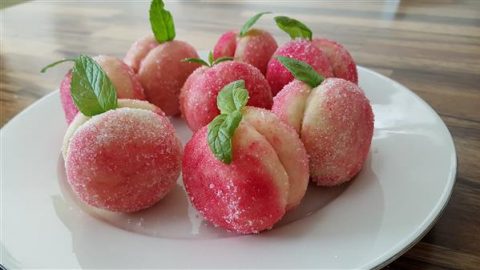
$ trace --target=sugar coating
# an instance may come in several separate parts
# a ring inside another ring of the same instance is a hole
[[[66,132],[64,136],[62,147],[62,154],[65,160],[66,159],[66,155],[71,138],[80,126],[87,122],[91,117],[83,115],[82,113],[78,113],[68,127]],[[161,116],[165,116],[165,113],[161,109],[150,103],[146,101],[133,99],[119,99],[117,103],[118,108],[130,108],[141,109],[151,111]]]
[[[238,34],[236,31],[228,31],[221,35],[214,47],[213,51],[213,55],[215,59],[217,59],[221,57],[234,57],[237,42]]]
[[[270,109],[272,104],[272,95],[268,83],[262,74],[257,68],[245,63],[232,61],[228,61],[215,65],[212,68],[202,67],[198,69],[188,78],[183,87],[180,94],[180,107],[182,114],[191,130],[195,131],[208,124],[216,116],[220,113],[217,107],[216,101],[219,91],[226,85],[231,82],[238,80],[244,80],[247,89],[249,93],[248,105],[263,108]]]
[[[318,73],[325,77],[333,77],[333,72],[326,54],[312,44],[312,42],[302,39],[296,39],[288,42],[278,48],[272,57],[268,64],[266,75],[266,77],[271,87],[274,97],[283,87],[294,79],[293,75],[274,57],[276,56],[283,56],[296,59],[307,63],[313,67]]]
[[[310,174],[313,181],[322,186],[331,186],[340,184],[350,180],[360,171],[367,157],[373,134],[373,124],[374,118],[371,105],[361,89],[352,82],[337,78],[328,78],[319,86],[311,90],[305,101],[304,89],[301,83],[291,83],[289,88],[284,92],[279,93],[280,98],[274,100],[273,111],[282,121],[296,127],[300,126],[299,134],[310,158]],[[303,117],[290,117],[293,102],[300,104],[296,99],[302,99],[305,106],[296,110],[304,110]]]
[[[309,164],[306,150],[298,135],[292,127],[282,122],[270,111],[264,109],[252,107],[246,107],[243,113],[243,119],[259,132],[268,142],[274,149],[283,167],[288,174],[289,188],[286,211],[298,205],[304,196],[309,182]]]
[[[67,178],[73,190],[82,201],[92,206],[118,212],[134,212],[151,206],[164,197],[174,186],[180,172],[182,149],[173,127],[167,117],[145,109],[119,108],[93,117],[78,127],[70,140],[65,160]]]
[[[334,77],[341,78],[348,80],[354,83],[358,84],[358,75],[356,65],[352,57],[346,48],[340,44],[334,41],[323,38],[316,38],[312,40],[312,44],[313,44],[322,50],[327,56],[332,67]]]
[[[248,63],[259,69],[263,73],[261,74],[266,74],[267,66],[270,59],[273,54],[276,50],[278,46],[273,36],[268,32],[263,30],[257,29],[252,29],[248,31],[244,37],[239,38],[236,47],[234,58],[237,61]]]
[[[137,99],[144,100],[145,98],[144,90],[134,72],[124,63],[120,60],[114,57],[102,55],[100,55],[93,58],[103,69],[115,87],[118,98],[127,99]],[[60,93],[61,101],[67,122],[69,124],[71,123],[78,112],[78,110],[72,98],[70,88],[72,75],[70,70],[65,76],[60,85]]]
[[[186,146],[182,165],[183,171],[183,180],[188,195],[192,203],[204,218],[215,225],[231,231],[244,234],[257,233],[263,230],[270,229],[285,213],[289,184],[288,176],[284,169],[273,148],[264,137],[243,120],[234,134],[232,145],[233,149],[233,159],[231,164],[227,165],[215,158],[210,149],[207,142],[207,126],[196,132]]]
[[[175,115],[179,113],[179,105],[178,97],[180,90],[188,76],[196,69],[200,66],[199,64],[182,62],[184,58],[199,58],[198,54],[192,46],[185,42],[176,40],[162,43],[155,46],[151,39],[146,38],[134,44],[127,53],[125,58],[128,63],[135,67],[138,65],[138,76],[141,84],[145,91],[146,99],[150,102],[159,107],[168,115]]]

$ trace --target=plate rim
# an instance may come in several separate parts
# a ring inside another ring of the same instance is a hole
[[[418,100],[422,102],[424,106],[430,110],[430,112],[438,118],[449,136],[449,142],[453,152],[453,156],[451,165],[453,170],[451,174],[448,177],[449,180],[435,206],[431,211],[429,215],[425,217],[421,225],[419,226],[420,230],[416,230],[412,235],[408,236],[404,239],[410,239],[413,235],[413,240],[405,240],[399,243],[393,248],[390,250],[395,250],[392,255],[384,259],[377,260],[365,265],[370,269],[379,269],[386,266],[395,260],[400,257],[414,246],[430,231],[440,218],[444,212],[444,211],[450,200],[456,180],[458,172],[458,158],[456,149],[452,134],[451,133],[446,124],[437,112],[423,99],[413,91],[404,85],[380,73],[365,67],[357,65],[357,68],[388,81],[399,86],[414,96]]]

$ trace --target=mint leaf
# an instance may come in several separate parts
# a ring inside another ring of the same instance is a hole
[[[75,59],[74,65],[72,70],[71,93],[74,103],[83,114],[87,116],[91,116],[105,112],[109,110],[117,108],[117,100],[116,89],[106,74],[97,62],[88,56],[82,55]]]
[[[274,18],[278,27],[285,32],[291,37],[291,39],[299,38],[303,38],[308,40],[312,40],[312,31],[305,25],[299,21],[295,19],[284,16],[278,16]]]
[[[295,59],[281,56],[274,57],[286,68],[288,69],[295,78],[307,84],[313,88],[321,84],[324,79],[321,75],[316,72],[313,67],[306,63]]]
[[[226,114],[230,113],[234,111],[240,110],[247,104],[248,100],[248,92],[245,88],[245,82],[242,80],[238,80],[233,82],[232,82],[224,87],[219,93],[217,97],[217,106],[222,114]]]
[[[212,66],[222,62],[234,60],[234,58],[232,57],[221,57],[216,59],[212,62],[214,63],[211,63]]]
[[[211,65],[202,59],[198,58],[186,58],[182,60],[181,61],[181,62],[196,63],[206,66],[210,66]]]
[[[76,60],[74,59],[62,59],[64,60],[60,60],[52,63],[48,65],[43,68],[42,68],[40,72],[43,73],[50,68],[62,63],[67,62],[73,62]]]
[[[266,14],[271,14],[271,12],[262,12],[255,15],[248,20],[247,21],[243,26],[240,31],[239,36],[242,37],[246,35],[246,34],[249,30],[260,18],[262,16]]]
[[[248,101],[249,97],[248,92],[245,88],[245,84],[243,80],[238,80],[226,85],[219,93],[217,97],[217,105],[221,113],[221,114],[214,118],[212,122],[208,125],[208,143],[211,150],[215,157],[225,163],[230,164],[233,158],[232,141],[235,131],[239,125],[242,118],[242,114],[241,111]]]
[[[175,28],[173,18],[170,12],[164,9],[164,4],[162,0],[152,0],[150,7],[149,13],[149,17],[152,30],[157,41],[161,43],[173,40],[175,37]]]
[[[233,158],[232,141],[235,131],[239,125],[242,118],[242,114],[238,110],[228,114],[222,114],[217,116],[208,126],[208,143],[211,150],[216,158],[227,164],[231,163]]]
[[[212,65],[215,60],[213,54],[213,53],[214,52],[210,51],[208,56],[208,60],[211,67]]]

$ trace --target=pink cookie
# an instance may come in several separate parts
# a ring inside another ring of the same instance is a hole
[[[373,124],[374,118],[371,106],[363,91],[355,83],[337,78],[328,78],[316,88],[312,88],[305,83],[295,80],[288,84],[274,99],[273,112],[283,121],[296,129],[300,136],[310,158],[310,173],[313,181],[322,186],[331,186],[340,184],[350,180],[360,171],[367,157],[373,134]]]
[[[352,82],[358,84],[358,75],[356,65],[352,57],[348,51],[340,44],[334,41],[323,38],[316,38],[312,40],[312,43],[323,51],[327,56],[331,65],[333,71],[334,77],[341,78]]]
[[[102,55],[93,58],[102,68],[112,82],[116,89],[118,98],[140,99],[141,100],[145,99],[144,91],[137,77],[131,69],[124,63],[120,60],[114,57]],[[71,72],[68,72],[62,81],[60,87],[60,96],[66,119],[69,125],[78,112],[78,110],[72,99],[70,87],[71,79]]]
[[[269,111],[262,109],[247,106],[243,112],[243,119],[235,132],[232,142],[233,159],[231,164],[226,164],[218,160],[213,154],[207,142],[207,126],[196,132],[186,146],[183,162],[183,179],[185,187],[191,201],[197,210],[210,222],[225,229],[243,234],[256,233],[270,228],[283,217],[285,211],[297,205],[303,197],[308,183],[308,158],[302,144],[294,130],[284,124]]]
[[[211,67],[202,67],[196,70],[186,81],[181,91],[180,98],[180,107],[182,114],[191,130],[195,131],[206,125],[216,116],[220,113],[217,107],[216,99],[219,92],[223,87],[231,82],[238,80],[244,80],[250,97],[247,105],[270,109],[272,104],[272,96],[268,83],[259,70],[248,64],[240,62],[229,61],[220,63]]]
[[[199,64],[181,62],[186,58],[198,58],[198,55],[194,48],[186,42],[175,40],[170,41],[159,44],[153,37],[146,37],[134,43],[125,56],[124,61],[136,71],[142,85],[145,90],[146,99],[150,102],[159,107],[168,115],[175,115],[179,113],[178,97],[180,90],[188,76],[199,67]]]
[[[272,55],[278,47],[276,41],[270,33],[266,31],[258,29],[250,29],[244,37],[239,37],[237,33],[233,31],[225,32],[220,38],[215,46],[213,53],[215,59],[222,57],[234,57],[234,60],[250,64],[257,68],[264,74],[266,73],[268,63]]]
[[[327,55],[321,50],[311,43],[313,42],[303,39],[296,39],[288,42],[278,48],[270,61],[267,68],[266,77],[271,87],[274,97],[283,87],[294,79],[293,75],[274,57],[278,56],[283,56],[296,59],[307,63],[315,69],[318,73],[324,77],[333,77],[333,73]]]
[[[182,150],[181,145],[169,120],[158,108],[143,101],[119,100],[119,108],[89,118],[79,113],[65,135],[63,150],[68,181],[76,195],[85,203],[92,206],[116,212],[132,212],[147,208],[155,204],[167,194],[174,186],[180,174]]]

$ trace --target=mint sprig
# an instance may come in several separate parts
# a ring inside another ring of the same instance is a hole
[[[313,88],[321,84],[324,79],[321,75],[317,73],[313,67],[306,63],[293,58],[290,58],[282,56],[276,56],[275,58],[286,68],[288,69],[295,78],[307,84]]]
[[[149,14],[149,18],[152,30],[157,41],[157,42],[161,43],[173,40],[176,36],[174,22],[173,18],[170,12],[164,8],[164,4],[162,0],[152,0],[150,7]]]
[[[210,50],[210,52],[208,56],[208,62],[200,58],[186,58],[181,60],[181,62],[196,63],[209,67],[211,67],[217,64],[225,61],[229,61],[233,60],[233,57],[222,57],[215,59],[214,60],[213,54]]]
[[[292,38],[290,39],[301,38],[306,39],[311,41],[312,39],[312,32],[306,25],[295,19],[285,16],[278,16],[274,18],[274,19],[278,27],[285,32]]]
[[[239,34],[240,37],[244,37],[250,29],[260,18],[262,16],[266,14],[271,14],[271,12],[260,12],[262,13],[258,13],[252,17],[248,20],[246,22],[242,27]]]
[[[83,115],[92,116],[117,108],[117,93],[113,84],[101,67],[95,60],[88,56],[84,55],[81,55],[74,59],[67,59],[58,61],[44,67],[40,72],[44,72],[49,68],[68,61],[73,61],[74,65],[72,71],[72,76],[70,88],[72,98],[76,106]]]
[[[216,158],[229,165],[232,161],[233,157],[232,141],[234,134],[242,119],[242,110],[248,101],[248,92],[245,88],[245,84],[243,80],[238,80],[226,85],[219,93],[217,97],[217,105],[221,112],[222,113],[213,119],[208,126],[208,141],[209,147]]]

